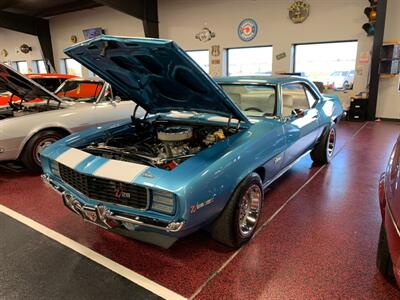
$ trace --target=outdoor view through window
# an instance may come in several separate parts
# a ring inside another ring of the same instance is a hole
[[[232,48],[227,50],[228,66],[228,76],[245,75],[272,75],[272,49],[271,45],[266,47],[260,47],[238,48]]]
[[[357,42],[330,42],[332,43],[308,44],[301,44],[295,45],[295,60],[294,71],[297,72],[313,81],[319,81],[324,83],[325,87],[336,89],[352,89],[354,81],[355,69],[357,50]]]
[[[196,50],[194,51],[186,51],[189,56],[207,73],[209,73],[209,51],[207,50]]]

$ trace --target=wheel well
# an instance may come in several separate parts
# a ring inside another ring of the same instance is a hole
[[[266,172],[264,167],[260,167],[255,170],[253,171],[259,175],[263,183],[265,179]]]
[[[64,128],[60,127],[50,127],[48,128],[44,128],[36,132],[32,135],[29,138],[24,144],[24,145],[19,155],[19,158],[21,158],[21,154],[22,156],[25,150],[26,146],[31,139],[38,134],[45,131],[50,131],[50,130],[59,132],[60,133],[66,136],[71,134],[69,131]]]

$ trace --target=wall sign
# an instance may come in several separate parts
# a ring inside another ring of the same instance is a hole
[[[285,52],[281,52],[283,53],[280,53],[276,55],[276,59],[279,60],[284,59],[286,57],[286,53]]]
[[[202,30],[195,35],[195,38],[203,42],[206,42],[210,40],[215,37],[215,32],[212,32],[209,28],[205,27]]]
[[[304,2],[305,1],[296,1],[290,5],[289,8],[289,17],[292,21],[292,22],[296,24],[298,23],[302,23],[308,18],[310,11],[310,6],[309,4]]]
[[[218,45],[212,45],[211,48],[211,55],[214,57],[219,57],[220,55],[220,46]]]
[[[258,31],[258,27],[256,21],[250,18],[245,18],[247,19],[242,20],[239,25],[238,28],[238,32],[239,38],[243,41],[249,41],[253,40],[256,36]]]
[[[8,51],[6,49],[2,49],[0,53],[1,57],[5,57],[4,58],[8,56]]]
[[[22,44],[19,49],[20,49],[21,52],[25,54],[30,53],[28,52],[32,51],[32,47],[30,47],[30,46],[26,44]]]

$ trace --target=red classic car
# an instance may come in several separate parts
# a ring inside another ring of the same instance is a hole
[[[66,80],[72,78],[76,78],[78,77],[74,75],[62,74],[51,74],[53,73],[45,74],[33,73],[32,74],[28,74],[24,75],[26,76],[47,89],[48,90],[52,92],[53,92]],[[0,106],[5,105],[10,101],[10,97],[12,97],[12,102],[18,101],[21,99],[17,96],[13,96],[8,94],[3,94],[5,95],[0,95]],[[40,101],[40,99],[36,99],[32,101]]]
[[[377,260],[377,267],[384,277],[389,280],[396,279],[398,286],[400,286],[400,135],[390,156],[390,158],[386,170],[381,176],[379,183],[379,199],[382,218],[382,223],[380,231]]]

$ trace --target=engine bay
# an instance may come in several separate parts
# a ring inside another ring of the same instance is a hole
[[[201,151],[225,139],[229,136],[239,131],[239,128],[235,128],[220,126],[178,123],[174,122],[157,120],[149,123],[145,120],[139,120],[128,131],[99,140],[93,142],[80,148],[82,150],[91,154],[107,158],[138,163],[167,170],[172,170],[186,160],[194,156]]]

